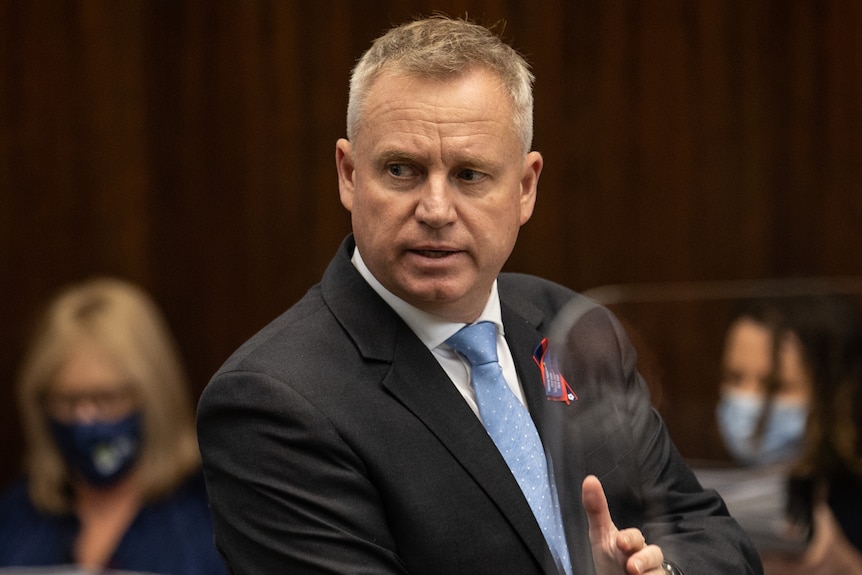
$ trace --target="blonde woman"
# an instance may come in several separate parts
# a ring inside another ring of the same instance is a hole
[[[212,542],[212,528],[201,473],[187,381],[169,329],[151,298],[136,286],[116,279],[99,278],[64,289],[50,304],[36,330],[18,380],[18,396],[26,440],[25,478],[0,500],[0,566],[75,564],[86,569],[119,569],[183,575],[201,575],[225,573]]]

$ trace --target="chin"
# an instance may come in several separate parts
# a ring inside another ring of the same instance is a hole
[[[477,310],[471,303],[467,293],[463,291],[448,291],[438,290],[420,293],[414,292],[411,299],[407,301],[416,307],[426,312],[449,320],[468,323],[480,314],[485,304],[485,299],[481,300]]]

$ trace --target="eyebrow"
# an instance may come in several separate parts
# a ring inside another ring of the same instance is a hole
[[[406,161],[416,163],[425,163],[423,156],[397,148],[388,148],[375,155],[380,163],[383,164],[395,161]]]
[[[377,161],[382,165],[395,161],[401,161],[423,165],[428,165],[427,157],[423,154],[418,154],[399,148],[388,148],[376,154]],[[472,167],[479,169],[484,169],[488,171],[498,170],[506,163],[502,161],[483,154],[469,154],[461,155],[459,154],[453,163],[455,166]]]

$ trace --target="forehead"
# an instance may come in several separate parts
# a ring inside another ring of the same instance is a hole
[[[770,331],[764,326],[748,319],[740,319],[733,323],[728,330],[725,348],[725,364],[744,364],[754,369],[769,371],[772,358],[772,340]]]
[[[84,391],[96,388],[100,389],[122,385],[126,381],[125,373],[106,353],[87,345],[82,345],[73,349],[66,360],[60,367],[51,386],[52,390],[56,392],[67,392]]]
[[[380,143],[380,139],[396,139],[402,136],[446,138],[481,137],[516,139],[513,104],[499,77],[485,68],[477,67],[460,73],[432,77],[386,71],[380,73],[372,84],[364,104],[362,117],[356,138],[372,145]]]

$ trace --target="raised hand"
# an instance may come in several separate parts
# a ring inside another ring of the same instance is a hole
[[[658,545],[647,545],[642,532],[635,528],[619,530],[612,521],[606,497],[600,482],[594,475],[585,477],[582,487],[582,501],[588,517],[590,542],[597,575],[666,575],[662,568],[663,554]]]

